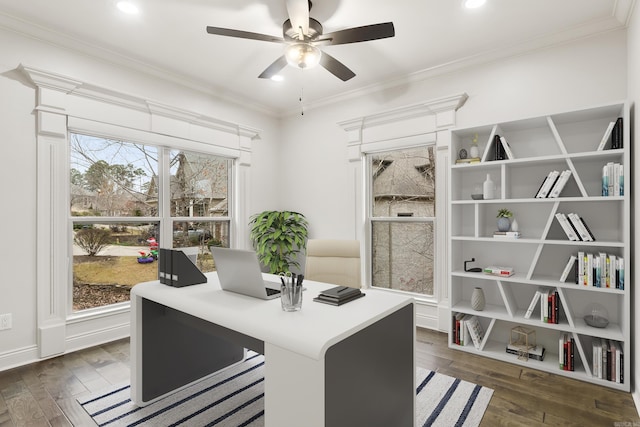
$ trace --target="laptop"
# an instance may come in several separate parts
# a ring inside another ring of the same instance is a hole
[[[214,260],[221,288],[226,291],[229,291],[253,297],[268,300],[280,297],[280,282],[270,281],[264,280],[260,269],[260,265],[255,252],[237,249],[221,248],[212,247],[211,250]]]

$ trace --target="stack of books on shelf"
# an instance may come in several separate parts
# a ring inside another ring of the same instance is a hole
[[[596,254],[579,251],[577,254],[570,257],[561,277],[561,281],[565,281],[572,270],[574,271],[574,282],[581,285],[605,288],[613,288],[623,290],[625,286],[624,259],[617,255],[600,252]]]
[[[534,360],[543,361],[545,356],[546,350],[543,346],[539,345],[535,345],[527,350],[528,358]],[[519,355],[522,353],[522,349],[515,345],[511,344],[507,344],[506,349],[506,353],[510,354]]]
[[[536,291],[524,316],[525,319],[530,319],[537,306],[540,306],[540,321],[546,323],[555,324],[559,324],[561,301],[557,289],[545,288],[541,288]]]
[[[622,384],[624,383],[624,360],[623,347],[619,341],[593,337],[592,340],[592,376],[597,378]]]
[[[520,232],[516,231],[494,231],[493,236],[494,238],[513,239],[517,239],[521,236]]]
[[[549,173],[542,182],[534,198],[555,198],[559,197],[562,191],[569,180],[572,173],[571,170],[565,170],[561,172],[554,170]]]
[[[472,164],[479,163],[481,162],[481,158],[477,157],[471,157],[473,158],[458,159],[456,160],[456,164]]]
[[[478,318],[476,316],[462,313],[457,313],[452,319],[453,343],[462,346],[472,343],[477,350],[481,349],[482,340],[484,339],[484,329]]]
[[[607,149],[607,143],[610,141],[609,149],[619,149],[623,148],[623,118],[619,117],[615,122],[610,122],[606,129],[604,134],[597,148],[597,151],[601,151]]]
[[[603,166],[602,173],[602,196],[624,196],[624,167],[619,163],[610,162]]]
[[[575,362],[575,341],[572,335],[568,333],[561,333],[559,340],[559,366],[561,370],[570,371],[575,371],[574,360]]]
[[[470,339],[468,327],[465,323],[470,316],[463,313],[458,313],[452,317],[452,321],[453,343],[459,345],[463,346],[470,343]]]
[[[501,277],[508,277],[513,276],[514,272],[513,268],[509,267],[491,266],[486,266],[488,267],[484,267],[483,271],[484,273]]]
[[[555,216],[565,233],[568,239],[572,241],[594,241],[596,240],[594,236],[584,220],[584,219],[575,213],[570,213],[566,214],[562,213],[556,213]]]
[[[345,286],[337,286],[323,291],[316,297],[313,300],[317,302],[338,306],[362,297],[366,295],[358,288],[354,288]]]

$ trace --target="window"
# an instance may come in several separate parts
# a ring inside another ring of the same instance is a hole
[[[208,154],[168,149],[144,144],[71,133],[70,138],[70,217],[73,247],[73,310],[77,311],[128,301],[130,288],[137,283],[157,279],[157,251],[159,246],[190,249],[202,271],[213,271],[213,263],[209,248],[214,245],[228,247],[230,227],[228,204],[232,160]]]
[[[191,248],[192,254],[197,256],[197,266],[204,272],[214,271],[214,266],[210,248],[216,246],[228,247],[230,227],[228,195],[230,191],[230,173],[231,163],[229,159],[198,153],[172,149],[170,153],[170,214],[172,218],[173,248]]]
[[[367,161],[370,200],[368,208],[368,214],[371,236],[371,284],[375,287],[405,291],[430,296],[434,295],[434,270],[435,202],[435,145],[368,154]]]

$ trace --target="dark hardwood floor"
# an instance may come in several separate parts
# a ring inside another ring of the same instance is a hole
[[[574,380],[449,349],[445,334],[419,328],[416,350],[416,365],[495,389],[481,427],[550,425],[565,426],[604,426],[615,427],[640,426],[640,420],[630,394]],[[93,422],[76,402],[77,397],[97,392],[113,384],[120,384],[129,381],[129,339],[118,341],[7,371],[0,372],[0,427],[35,426],[93,426]]]

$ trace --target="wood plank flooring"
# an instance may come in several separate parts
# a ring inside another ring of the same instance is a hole
[[[445,333],[419,329],[417,334],[416,365],[495,389],[492,399],[482,422],[482,427],[507,426],[602,426],[615,427],[640,426],[640,420],[630,394],[558,376],[449,349]],[[7,371],[0,372],[0,427],[89,426],[95,425],[75,400],[79,397],[97,392],[109,386],[129,382],[129,339],[118,341]]]

